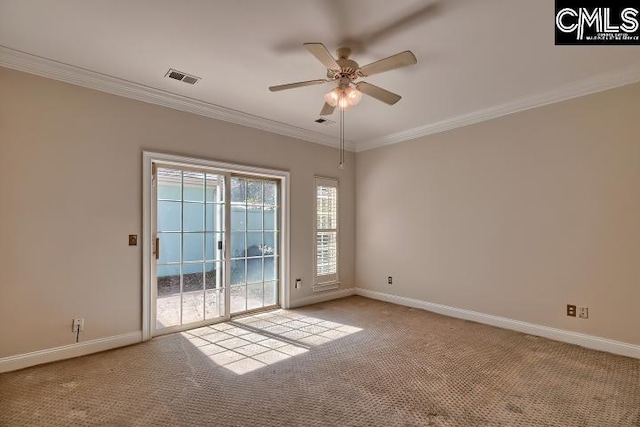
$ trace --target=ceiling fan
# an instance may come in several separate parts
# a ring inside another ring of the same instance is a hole
[[[337,49],[337,59],[333,57],[322,43],[304,43],[303,46],[327,68],[327,78],[273,86],[269,87],[270,91],[274,92],[296,88],[333,82],[337,82],[337,87],[332,90],[325,95],[325,103],[321,111],[320,115],[324,116],[332,114],[336,106],[343,110],[357,104],[360,100],[363,93],[392,106],[400,100],[401,96],[369,83],[355,80],[360,78],[411,65],[418,63],[415,56],[411,51],[405,51],[361,67],[354,61],[350,59],[351,49],[347,47]]]

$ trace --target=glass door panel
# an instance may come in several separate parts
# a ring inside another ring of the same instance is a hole
[[[237,314],[242,312],[276,305],[278,300],[278,286],[279,280],[277,243],[279,238],[278,203],[278,182],[271,180],[231,176],[231,210],[230,226],[231,230],[230,249],[231,269],[230,288],[230,314]]]
[[[224,286],[225,261],[223,251],[225,236],[225,175],[158,166],[156,174],[157,193],[156,216],[157,237],[159,242],[156,273],[157,286],[156,301],[156,328],[161,329],[199,323],[212,319],[226,316]]]

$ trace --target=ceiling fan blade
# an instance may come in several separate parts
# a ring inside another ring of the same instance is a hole
[[[361,67],[360,70],[363,76],[368,76],[403,67],[410,65],[416,64],[417,60],[414,54],[410,51],[405,51],[398,54],[391,56]]]
[[[423,24],[428,20],[435,18],[440,15],[444,7],[441,2],[437,1],[417,7],[414,9],[381,27],[364,34],[359,38],[363,44],[371,45],[400,32],[408,30],[413,27]]]
[[[356,84],[356,88],[360,91],[389,105],[393,105],[398,102],[401,98],[401,96],[366,82],[360,82]]]
[[[325,116],[333,114],[335,107],[325,102],[325,103],[320,113],[320,116]]]
[[[326,68],[337,71],[340,71],[340,67],[336,61],[327,49],[322,43],[304,43],[303,46],[321,62]]]
[[[316,80],[306,81],[293,83],[274,86],[269,87],[270,92],[275,92],[290,89],[301,87],[308,86],[316,85],[326,83],[332,80],[321,79]]]

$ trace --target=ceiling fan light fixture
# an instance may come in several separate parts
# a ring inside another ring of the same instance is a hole
[[[358,90],[357,89],[352,87],[349,87],[345,89],[345,97],[347,101],[350,106],[354,106],[356,105],[361,101],[362,97],[362,93]]]
[[[324,94],[324,98],[327,103],[328,104],[333,107],[337,106],[340,99],[340,89],[336,88]]]
[[[356,89],[351,87],[343,88],[338,87],[325,94],[324,98],[327,103],[328,104],[333,107],[337,106],[342,109],[347,109],[358,104],[362,97],[362,93]]]

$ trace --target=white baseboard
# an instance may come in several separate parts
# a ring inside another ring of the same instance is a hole
[[[324,302],[335,299],[337,299],[353,295],[356,293],[354,288],[349,288],[340,290],[319,292],[311,296],[299,299],[291,302],[291,308],[295,308],[317,303]]]
[[[472,311],[416,299],[389,294],[361,288],[349,288],[340,290],[324,292],[293,301],[292,308],[333,300],[353,295],[357,295],[410,307],[418,308],[448,316],[463,319],[551,339],[624,356],[640,359],[640,346],[595,336],[519,321],[507,318]],[[142,342],[142,332],[138,331],[111,337],[101,338],[84,342],[12,356],[0,358],[0,373],[16,370],[45,363],[77,357]]]
[[[142,331],[130,333],[87,341],[28,353],[0,358],[0,373],[21,369],[28,367],[60,360],[72,358],[142,342]]]
[[[142,331],[138,331],[121,335],[97,339],[33,352],[0,358],[0,373],[12,371],[37,365],[86,355],[142,342]],[[311,296],[296,300],[291,302],[291,308],[298,307],[345,297],[356,294],[354,287],[340,290],[320,292]]]
[[[463,319],[529,334],[543,337],[588,348],[634,358],[640,359],[640,346],[595,336],[524,322],[507,318],[472,311],[416,299],[379,292],[361,288],[355,288],[355,294],[374,299],[411,307],[418,308],[448,316]]]

